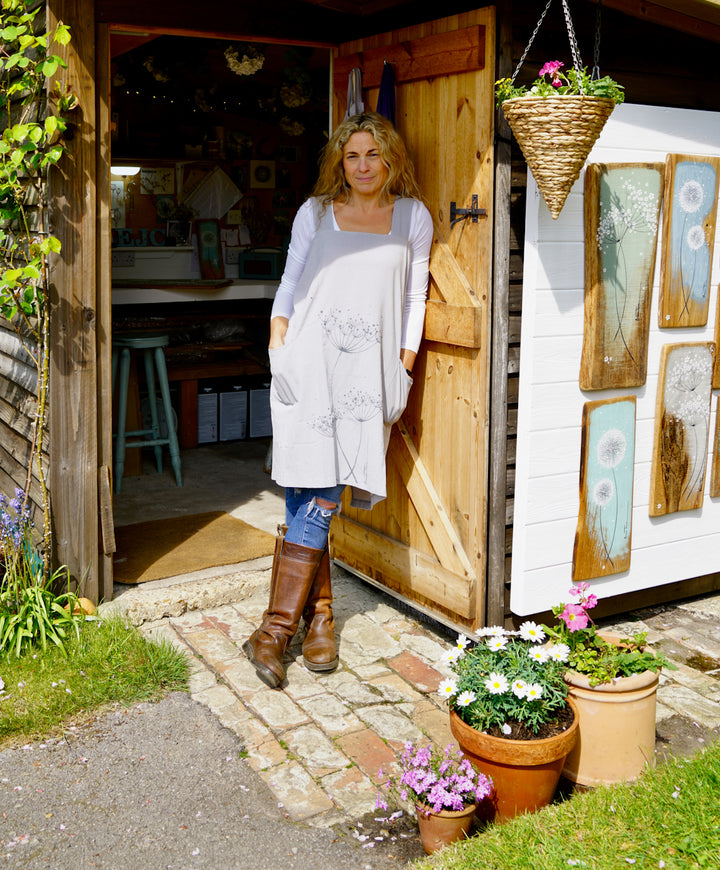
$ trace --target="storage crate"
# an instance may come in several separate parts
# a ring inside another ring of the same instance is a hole
[[[224,380],[219,387],[219,441],[241,440],[247,438],[248,395],[247,384]]]
[[[250,386],[249,393],[249,438],[268,437],[272,435],[272,428],[270,408],[270,379],[259,379]]]
[[[122,247],[113,249],[111,256],[113,278],[130,280],[143,279],[188,279],[199,276],[199,268],[193,271],[193,247],[152,247],[142,248]]]
[[[216,382],[198,381],[198,443],[210,443],[218,441],[218,390]]]

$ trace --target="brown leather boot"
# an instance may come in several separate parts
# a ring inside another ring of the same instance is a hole
[[[304,665],[310,670],[323,672],[334,670],[338,664],[332,607],[332,596],[329,552],[326,547],[323,553],[307,602],[303,611],[303,618],[308,627],[302,646]]]
[[[286,648],[297,630],[298,624],[324,551],[284,541],[284,536],[279,535],[272,569],[269,605],[263,616],[261,625],[242,646],[243,650],[253,664],[259,677],[272,688],[277,688],[285,677],[283,658]]]

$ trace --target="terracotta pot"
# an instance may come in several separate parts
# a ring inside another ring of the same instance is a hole
[[[434,813],[431,808],[423,804],[417,804],[416,808],[418,825],[423,846],[426,853],[431,854],[436,851],[467,836],[470,831],[477,805],[473,803],[458,811],[444,810],[438,813]]]
[[[569,696],[576,704],[579,714],[579,740],[568,756],[563,771],[563,776],[577,784],[589,786],[634,780],[649,765],[654,765],[656,698],[659,677],[655,672],[649,671],[591,687],[586,676],[570,671],[565,676],[569,686]]]
[[[573,701],[568,699],[574,714],[574,721],[567,730],[553,737],[534,740],[514,740],[490,736],[480,732],[465,723],[454,711],[449,712],[451,730],[461,750],[479,771],[493,778],[493,793],[479,806],[479,816],[490,821],[505,821],[523,813],[532,812],[550,803],[554,796],[566,757],[576,743],[578,732],[578,714]]]

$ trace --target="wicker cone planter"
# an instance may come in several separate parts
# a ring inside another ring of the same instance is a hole
[[[613,99],[585,96],[560,95],[547,97],[519,97],[502,102],[503,111],[554,220],[559,216],[571,187],[577,179],[588,155],[615,106]]]

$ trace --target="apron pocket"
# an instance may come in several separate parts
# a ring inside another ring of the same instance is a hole
[[[269,355],[271,374],[271,396],[284,405],[291,405],[297,402],[297,392],[291,367],[288,363],[287,345],[276,348],[269,348]]]
[[[387,379],[384,401],[384,423],[393,424],[400,418],[406,406],[409,394],[413,381],[400,360],[398,360],[398,366],[395,373]]]

